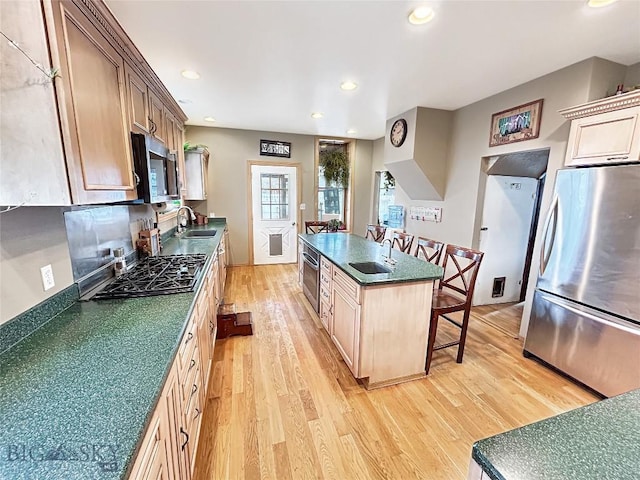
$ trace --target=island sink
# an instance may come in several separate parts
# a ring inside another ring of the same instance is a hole
[[[191,230],[186,232],[183,236],[184,238],[203,237],[213,237],[217,234],[217,230],[213,229],[210,230]]]
[[[357,270],[362,273],[367,274],[371,274],[390,273],[392,270],[389,268],[376,262],[359,262],[357,263],[349,263],[349,265]]]

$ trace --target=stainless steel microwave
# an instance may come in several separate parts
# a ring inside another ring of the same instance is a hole
[[[156,203],[179,199],[178,168],[177,155],[169,151],[165,145],[152,137],[143,134],[131,133],[131,139],[138,194],[138,198],[146,203]]]

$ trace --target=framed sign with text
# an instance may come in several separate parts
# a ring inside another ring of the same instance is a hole
[[[260,156],[270,156],[287,158],[291,158],[291,143],[287,142],[276,141],[270,140],[260,140]]]

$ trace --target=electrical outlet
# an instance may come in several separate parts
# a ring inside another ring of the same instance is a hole
[[[50,264],[41,268],[41,274],[44,291],[46,291],[54,287],[55,285],[54,277],[52,267]]]

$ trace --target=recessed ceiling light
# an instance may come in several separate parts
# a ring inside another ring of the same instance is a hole
[[[184,70],[180,73],[183,77],[188,79],[195,80],[200,78],[200,74],[198,72],[190,70]]]
[[[350,129],[345,132],[349,135],[353,135],[357,133],[358,132],[354,129]]]
[[[408,19],[411,24],[417,25],[421,25],[427,23],[432,20],[435,14],[432,8],[426,6],[422,6],[413,10],[410,14]]]
[[[618,0],[588,0],[587,4],[589,7],[596,8],[604,7],[613,3],[617,1]]]
[[[323,118],[323,113],[319,112],[313,112],[311,115],[312,118],[317,119]]]
[[[216,121],[214,117],[208,116],[206,117],[204,117],[204,121],[210,122],[214,122]]]
[[[347,91],[355,90],[358,86],[355,82],[351,81],[344,81],[346,82],[342,82],[340,86],[341,89]]]

